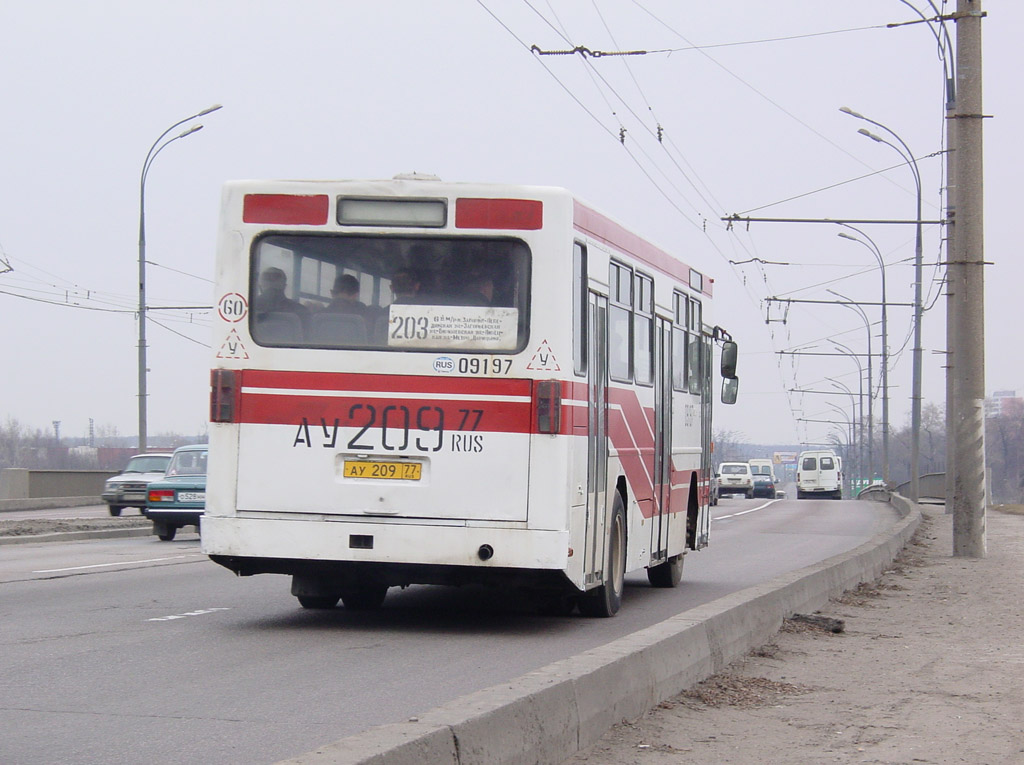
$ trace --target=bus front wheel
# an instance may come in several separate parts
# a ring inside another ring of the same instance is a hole
[[[604,618],[614,616],[620,609],[624,583],[626,552],[626,536],[625,515],[621,495],[616,491],[608,530],[606,552],[605,579],[602,585],[580,596],[579,603],[580,612],[586,616]]]
[[[684,555],[680,554],[671,558],[660,564],[647,568],[647,575],[649,582],[653,587],[662,588],[674,588],[681,582],[682,576]]]

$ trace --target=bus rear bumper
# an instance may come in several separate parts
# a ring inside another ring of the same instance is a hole
[[[296,519],[257,519],[203,515],[201,531],[202,551],[218,562],[242,574],[267,572],[292,573],[282,561],[335,563],[394,564],[488,568],[542,569],[564,571],[569,563],[569,535],[567,531],[537,530],[466,526],[448,526],[387,523],[305,521]],[[239,559],[238,565],[228,565],[233,559]]]

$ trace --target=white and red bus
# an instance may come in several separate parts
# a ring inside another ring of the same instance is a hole
[[[709,320],[713,281],[557,188],[451,183],[413,174],[385,181],[232,182],[223,190],[216,270],[217,310],[211,396],[210,469],[201,543],[205,554],[240,575],[279,573],[292,576],[292,592],[306,608],[377,608],[392,585],[481,583],[526,589],[544,611],[610,616],[620,608],[624,573],[646,567],[652,585],[672,588],[680,581],[684,553],[708,544],[713,345],[722,344],[723,402],[736,400],[735,342]]]

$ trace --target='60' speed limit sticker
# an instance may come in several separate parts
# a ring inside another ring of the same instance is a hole
[[[223,320],[234,323],[243,320],[247,314],[248,306],[245,296],[239,293],[227,293],[218,301],[218,313]]]

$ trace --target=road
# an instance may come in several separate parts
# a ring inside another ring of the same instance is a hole
[[[642,572],[629,576],[620,615],[613,619],[539,617],[515,595],[470,588],[415,587],[390,592],[383,609],[375,613],[304,611],[288,593],[288,578],[269,575],[238,579],[201,556],[197,535],[185,534],[170,544],[151,537],[7,546],[0,561],[0,639],[5,659],[0,688],[0,763],[171,763],[207,761],[223,764],[272,763],[377,724],[407,719],[439,704],[597,646],[728,593],[853,548],[896,520],[888,505],[863,502],[728,499],[715,507],[710,549],[687,556],[683,585],[677,590],[650,589]]]

